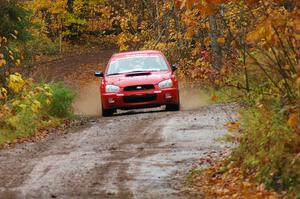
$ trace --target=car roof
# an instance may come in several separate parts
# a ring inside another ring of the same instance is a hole
[[[143,56],[159,55],[163,55],[162,52],[154,50],[145,50],[141,51],[133,51],[127,52],[117,53],[112,56],[113,59],[118,58],[116,59],[121,58],[122,58],[130,56],[130,57],[133,56],[138,56],[145,55]]]

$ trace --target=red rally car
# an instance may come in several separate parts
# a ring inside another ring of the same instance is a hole
[[[170,66],[163,53],[156,51],[137,51],[133,52],[129,52],[116,54],[112,56],[108,64],[104,73],[100,71],[96,72],[94,76],[103,77],[100,88],[101,92],[102,108],[102,116],[110,116],[118,109],[128,110],[131,109],[157,107],[164,105],[166,105],[166,109],[172,111],[176,111],[180,109],[178,82],[175,77],[174,72],[177,69],[175,65]]]

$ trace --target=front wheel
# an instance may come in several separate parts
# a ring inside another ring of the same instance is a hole
[[[179,111],[180,109],[180,104],[169,104],[167,105],[166,106],[166,110],[169,111]]]
[[[109,117],[113,115],[114,111],[115,110],[109,109],[104,109],[102,106],[102,116],[105,117]]]

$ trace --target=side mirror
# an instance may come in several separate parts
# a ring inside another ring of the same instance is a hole
[[[94,75],[97,77],[103,77],[104,75],[105,74],[101,71],[96,71]]]
[[[172,64],[171,68],[173,72],[177,70],[178,69],[176,65],[174,64]]]

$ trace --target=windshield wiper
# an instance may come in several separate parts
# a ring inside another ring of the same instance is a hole
[[[144,70],[140,70],[126,71],[121,72],[117,73],[113,73],[106,75],[109,76],[124,74],[128,74],[137,73],[142,73],[157,72],[162,70],[156,69],[146,69]]]
[[[123,73],[110,73],[112,74],[108,74],[107,76],[110,76],[119,75]]]
[[[143,73],[156,72],[161,70],[158,69],[147,69],[143,70],[136,70],[124,72],[124,73],[128,74],[135,73]]]
[[[147,72],[149,71],[141,70],[136,70],[132,71],[126,72],[127,74],[134,73],[138,73]]]

